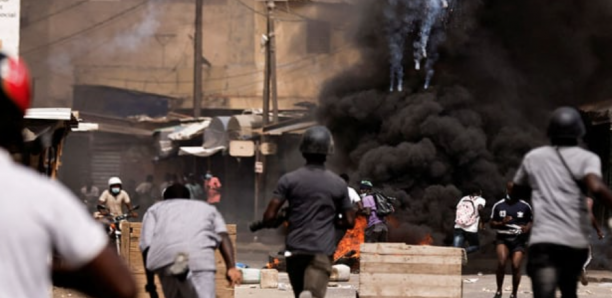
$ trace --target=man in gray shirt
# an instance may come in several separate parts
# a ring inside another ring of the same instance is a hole
[[[324,298],[331,271],[332,258],[337,244],[335,234],[336,227],[347,228],[352,228],[354,223],[354,211],[348,195],[347,183],[337,175],[325,168],[326,155],[333,153],[333,140],[330,132],[324,126],[315,126],[305,132],[299,149],[306,160],[306,165],[281,177],[263,218],[265,224],[272,227],[282,205],[288,201],[288,233],[286,241],[286,248],[291,254],[286,260],[288,273],[295,297],[306,298],[315,297]],[[338,214],[343,215],[340,221]]]
[[[232,285],[239,283],[241,279],[241,273],[235,268],[235,264],[232,244],[227,232],[225,223],[220,213],[212,206],[204,202],[189,199],[190,193],[185,186],[176,183],[166,188],[163,195],[164,201],[157,203],[148,209],[143,219],[140,242],[140,248],[142,252],[147,275],[147,284],[146,289],[153,298],[157,297],[154,281],[154,272],[158,275],[163,288],[164,296],[168,298],[215,298],[215,249],[219,247],[227,268],[226,276]]]
[[[612,193],[601,179],[601,162],[598,156],[578,146],[578,140],[585,135],[585,127],[577,110],[567,107],[562,107],[555,110],[549,122],[548,135],[552,146],[544,146],[534,149],[526,154],[514,178],[513,196],[522,197],[531,197],[534,214],[534,218],[529,247],[527,271],[532,280],[534,298],[554,298],[556,288],[560,288],[563,298],[575,298],[579,274],[588,254],[589,219],[585,194],[589,192],[606,205],[612,208]]]

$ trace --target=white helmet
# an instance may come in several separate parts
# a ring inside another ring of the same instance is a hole
[[[116,177],[112,177],[108,180],[108,184],[109,186],[116,185],[120,185],[122,184],[122,180],[121,182],[120,178]]]

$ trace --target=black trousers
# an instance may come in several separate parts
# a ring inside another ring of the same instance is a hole
[[[535,244],[529,247],[528,256],[527,272],[531,279],[534,294],[534,298],[555,298],[555,291],[559,287],[563,298],[577,298],[577,282],[583,266],[588,256],[588,248],[582,249],[577,249],[565,246],[553,244]]]
[[[296,255],[286,258],[287,268],[287,272],[294,292],[295,298],[298,298],[301,292],[306,290],[311,292],[314,298],[324,298],[326,293],[327,287],[331,273],[332,256],[330,256],[323,254],[316,254],[314,255]]]

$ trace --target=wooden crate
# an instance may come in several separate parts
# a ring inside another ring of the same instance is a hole
[[[139,241],[141,229],[141,222],[125,222],[122,225],[121,255],[127,262],[135,277],[139,291],[138,298],[149,298],[149,294],[144,291],[144,287],[146,283],[146,276],[142,259],[142,255],[139,246]],[[215,258],[217,270],[216,277],[216,298],[234,298],[234,289],[228,286],[228,282],[225,278],[226,268],[222,257],[218,250],[215,252]],[[227,225],[228,234],[234,245],[234,253],[236,256],[236,225]],[[156,277],[156,282],[159,295],[163,298],[163,293],[158,279]]]
[[[360,275],[359,298],[376,297],[455,298],[462,298],[462,254],[461,249],[448,247],[424,246],[412,246],[401,243],[365,243],[361,245],[360,266]]]

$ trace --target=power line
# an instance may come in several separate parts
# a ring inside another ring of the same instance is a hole
[[[236,0],[238,3],[246,8],[251,11],[262,16],[267,17],[266,13],[259,11],[256,9],[246,4],[241,0]],[[286,19],[275,17],[275,20],[283,22],[304,22],[304,20],[302,19]]]
[[[21,55],[26,55],[44,48],[53,46],[71,39],[77,36],[88,32],[94,30],[107,24],[117,19],[138,9],[144,5],[149,1],[145,0],[127,9],[104,20],[84,29],[63,37],[56,40],[24,51]]]
[[[27,28],[39,22],[50,18],[58,14],[68,11],[88,2],[90,1],[88,0],[84,0],[72,4],[62,8],[56,11],[41,17],[32,21],[27,22],[27,25],[23,28]]]

